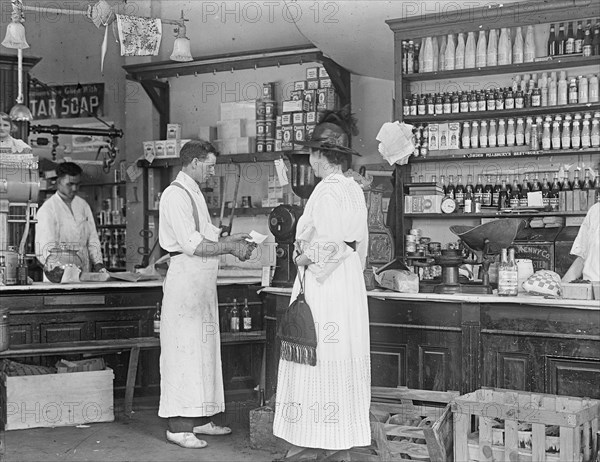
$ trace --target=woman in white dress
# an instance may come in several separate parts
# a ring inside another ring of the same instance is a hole
[[[274,434],[294,445],[286,456],[286,460],[308,460],[358,446],[365,446],[371,443],[369,416],[370,394],[370,354],[367,298],[363,275],[368,239],[367,212],[363,191],[354,179],[343,176],[342,165],[358,153],[348,148],[348,132],[341,127],[346,123],[334,113],[330,113],[315,129],[311,140],[302,144],[310,148],[310,164],[320,181],[312,192],[297,226],[296,237],[296,262],[299,269],[291,297],[294,301],[300,289],[299,277],[306,273],[304,282],[306,301],[311,309],[317,334],[316,365],[299,364],[282,358],[279,363],[274,424]]]

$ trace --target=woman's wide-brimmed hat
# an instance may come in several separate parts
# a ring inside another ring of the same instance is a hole
[[[328,122],[323,122],[318,125],[314,129],[310,140],[304,141],[294,141],[294,144],[296,144],[311,148],[340,152],[340,153],[361,156],[359,153],[349,147],[349,136],[342,127],[334,123]]]

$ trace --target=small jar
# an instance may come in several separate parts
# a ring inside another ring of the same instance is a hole
[[[487,102],[485,93],[483,92],[478,92],[477,97],[477,111],[485,111],[487,106]]]
[[[446,93],[443,98],[443,113],[446,114],[450,114],[451,112],[451,98],[450,94]]]
[[[451,112],[454,113],[459,113],[460,111],[460,95],[459,97],[460,92],[458,93],[452,93],[451,98]]]
[[[475,92],[471,92],[470,94],[469,92],[468,100],[469,112],[475,112],[478,110],[477,107],[477,95]]]
[[[464,113],[469,111],[469,101],[468,96],[465,92],[460,95],[459,102],[459,108],[461,113]]]
[[[506,91],[505,102],[505,109],[509,110],[514,109],[515,105],[515,101],[514,94],[511,88]]]
[[[425,95],[421,95],[418,97],[417,110],[417,114],[420,115],[426,115],[426,99]]]
[[[439,115],[442,114],[443,114],[443,99],[441,95],[440,94],[436,94],[435,101],[435,114]]]
[[[486,94],[487,108],[488,111],[492,111],[496,109],[496,102],[495,95],[493,90],[489,90]]]
[[[426,99],[427,113],[429,115],[434,115],[435,113],[435,100],[434,95],[430,94],[428,94]]]
[[[498,88],[495,93],[495,110],[503,110],[505,107],[505,103],[504,94],[502,90],[503,89]]]

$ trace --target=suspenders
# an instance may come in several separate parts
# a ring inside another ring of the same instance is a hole
[[[196,228],[196,232],[200,230],[199,217],[197,206],[192,195],[183,185],[176,181],[172,181],[171,185],[178,187],[184,190],[188,195],[191,201],[192,209],[193,216]]]

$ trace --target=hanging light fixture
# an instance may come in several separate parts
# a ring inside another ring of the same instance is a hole
[[[7,27],[6,35],[2,45],[7,48],[17,49],[18,88],[18,93],[16,101],[17,104],[11,108],[9,116],[12,120],[21,122],[25,121],[29,122],[33,120],[33,116],[28,107],[23,104],[24,97],[23,92],[23,50],[30,47],[25,38],[25,29],[23,25],[24,19],[22,12],[22,4],[21,0],[12,0],[12,5],[13,11],[11,15],[12,22]]]
[[[188,20],[184,18],[183,11],[181,11],[181,18],[178,22],[177,29],[177,34],[174,43],[173,51],[170,57],[170,59],[174,61],[185,62],[192,61],[193,59],[191,52],[190,40],[186,36],[186,30],[185,21]]]

